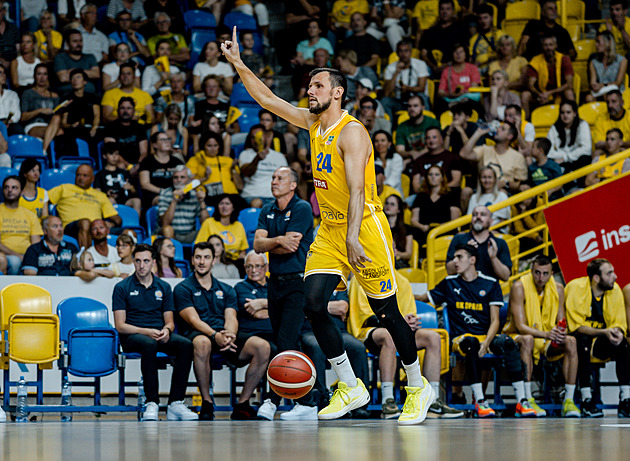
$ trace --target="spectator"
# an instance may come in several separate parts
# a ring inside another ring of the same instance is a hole
[[[298,43],[295,56],[290,62],[295,66],[314,65],[314,52],[319,49],[325,49],[330,55],[334,55],[334,49],[330,42],[327,38],[322,37],[322,32],[317,19],[310,19],[307,28],[308,39],[302,41]],[[248,65],[252,69],[256,68]]]
[[[39,221],[35,213],[19,205],[22,189],[20,181],[17,176],[10,175],[2,180],[4,203],[0,204],[0,273],[11,275],[18,275],[24,255],[30,245],[40,242],[43,232]]]
[[[190,171],[183,165],[178,165],[173,172],[172,181],[172,187],[162,189],[159,194],[158,209],[158,219],[161,226],[157,233],[168,238],[173,238],[185,244],[193,243],[197,234],[196,222],[197,218],[202,222],[210,218],[205,205],[206,188],[199,187],[188,193],[184,193],[183,189],[191,182]]]
[[[135,65],[129,62],[121,64],[119,74],[120,88],[114,88],[106,91],[101,102],[103,119],[106,124],[115,121],[118,117],[117,109],[120,101],[124,97],[133,99],[135,106],[134,119],[143,124],[150,124],[155,120],[155,116],[153,108],[153,98],[146,92],[140,89],[135,86]]]
[[[24,91],[21,97],[20,104],[21,116],[20,120],[24,128],[24,132],[28,135],[43,139],[43,149],[46,151],[54,137],[57,136],[59,125],[51,122],[54,113],[54,109],[58,106],[60,99],[57,94],[51,90],[48,75],[48,67],[41,63],[36,65],[33,72],[35,84],[30,88]]]
[[[239,279],[240,275],[238,269],[227,256],[224,242],[221,236],[217,234],[214,234],[208,237],[208,241],[213,247],[215,256],[212,267],[212,270],[215,277],[221,280],[228,279]]]
[[[558,119],[549,130],[547,137],[551,142],[552,146],[549,152],[548,157],[553,160],[562,167],[565,174],[590,164],[592,145],[590,127],[586,121],[580,119],[578,112],[578,107],[576,101],[563,101],[560,105],[559,115]]]
[[[222,237],[225,247],[226,256],[241,270],[248,245],[247,238],[244,227],[238,220],[239,211],[235,205],[235,197],[227,194],[219,197],[219,200],[211,218],[204,220],[194,243],[204,242],[208,241],[209,236],[217,234]]]
[[[230,134],[225,129],[224,125],[220,122],[219,118],[214,115],[209,115],[203,122],[201,126],[202,133],[209,132],[220,135],[223,142],[223,149],[221,155],[230,157],[232,152],[231,145],[232,139]],[[193,141],[193,151],[198,153],[201,149],[199,145],[200,135],[192,135]]]
[[[53,62],[56,55],[60,52],[63,45],[63,37],[61,33],[55,30],[56,22],[54,13],[49,11],[43,11],[39,19],[39,29],[34,34],[36,39],[38,58],[44,62]]]
[[[408,19],[406,15],[406,2],[403,0],[377,0],[372,3],[370,14],[370,24],[367,29],[368,33],[378,40],[382,40],[385,36],[392,51],[395,50],[398,44],[406,34],[404,26],[408,24]]]
[[[375,88],[379,86],[380,83],[376,74],[370,67],[357,65],[358,61],[356,52],[352,50],[342,49],[337,51],[337,53],[333,61],[333,66],[341,71],[346,76],[348,85],[346,93],[346,99],[353,99],[355,95],[356,83],[365,77],[370,80]]]
[[[96,85],[92,82],[98,82],[100,78],[100,70],[98,66],[98,62],[92,54],[83,54],[83,36],[79,30],[71,29],[66,34],[65,43],[68,50],[57,54],[54,60],[54,71],[56,72],[60,87],[58,88],[61,93],[68,92],[72,90],[70,83],[70,72],[76,69],[83,69],[89,80],[86,91],[92,93],[96,93]]]
[[[11,79],[12,86],[21,93],[28,87],[34,84],[35,80],[35,68],[41,61],[36,55],[36,51],[37,43],[34,34],[30,32],[22,33],[19,51],[19,55],[10,63]]]
[[[616,44],[616,49],[621,56],[627,56],[630,50],[630,39],[628,35],[630,32],[630,21],[627,20],[628,8],[628,4],[627,0],[611,0],[609,3],[609,17],[604,24],[600,25],[599,32],[607,31],[612,34]]]
[[[268,73],[265,69],[264,60],[262,55],[257,53],[254,51],[255,41],[253,32],[249,31],[243,31],[240,33],[242,50],[241,51],[241,55],[246,66],[253,70],[256,75],[260,77],[269,77]],[[273,78],[271,78],[268,86],[271,87],[273,83]]]
[[[391,123],[383,117],[378,117],[376,114],[377,101],[368,96],[363,98],[362,97],[363,103],[360,107],[360,112],[357,119],[362,123],[370,135],[371,136],[377,131],[383,130],[387,132],[391,132]]]
[[[88,247],[90,243],[90,223],[95,220],[108,220],[108,226],[114,227],[123,224],[121,219],[105,194],[92,188],[94,173],[91,165],[80,165],[76,171],[75,184],[62,184],[48,191],[50,202],[57,205],[57,212],[64,225],[64,233],[78,239],[79,247]]]
[[[468,48],[462,44],[455,44],[453,47],[452,64],[446,67],[442,72],[438,91],[438,95],[445,100],[448,104],[465,100],[479,101],[479,93],[469,94],[469,88],[481,86],[481,79],[479,69],[473,64],[466,62],[468,58]]]
[[[119,167],[128,168],[131,177],[136,177],[140,168],[140,164],[146,160],[148,149],[148,143],[146,137],[146,130],[138,121],[134,119],[135,107],[135,101],[130,97],[123,96],[118,102],[117,119],[107,125],[104,131],[104,142],[118,142],[119,152],[121,157]]]
[[[348,100],[345,105],[345,109],[354,117],[359,117],[361,110],[361,100],[366,97],[372,99],[369,95],[375,94],[374,89],[375,88],[372,82],[366,78],[362,78],[360,81],[356,82],[355,95],[354,100]],[[374,99],[376,106],[375,111],[377,118],[383,118],[385,113],[382,104]],[[391,131],[391,122],[387,121],[390,123],[390,133]]]
[[[617,283],[613,265],[607,259],[597,258],[590,261],[586,268],[587,276],[572,280],[567,284],[565,292],[568,333],[574,335],[577,343],[578,359],[578,381],[582,400],[581,409],[582,417],[603,417],[603,412],[597,408],[592,398],[591,385],[592,368],[591,363],[592,358],[604,361],[611,359],[615,360],[617,378],[620,386],[620,394],[618,410],[618,417],[630,417],[630,352],[626,337],[628,325],[624,307],[623,293]]]
[[[92,238],[92,245],[85,251],[90,252],[94,260],[94,270],[98,275],[109,278],[114,277],[114,265],[121,261],[116,248],[108,244],[109,228],[102,219],[96,219],[90,223],[90,234]]]
[[[329,15],[329,20],[330,28],[335,34],[338,39],[342,39],[348,34],[351,27],[351,21],[353,14],[358,13],[364,15],[369,13],[369,5],[367,0],[335,0]]]
[[[408,107],[409,119],[398,126],[396,138],[396,151],[404,158],[410,158],[415,160],[423,155],[423,151],[426,147],[426,133],[430,127],[435,127],[440,128],[439,122],[434,118],[424,114],[425,105],[423,99],[418,96],[411,96],[408,101]]]
[[[453,0],[440,0],[439,4],[438,19],[435,25],[426,30],[421,36],[419,47],[421,51],[421,58],[429,67],[433,76],[441,75],[442,71],[450,62],[452,58],[455,44],[467,42],[466,32],[464,27],[457,20],[455,13],[455,9]],[[441,62],[438,62],[435,57],[434,51],[441,51]]]
[[[156,51],[154,64],[146,67],[142,75],[142,90],[155,97],[168,90],[168,84],[174,75],[181,72],[177,66],[171,65],[168,60],[171,54],[171,46],[169,40],[161,39],[156,45]]]
[[[489,63],[488,73],[491,77],[498,70],[502,70],[507,73],[508,79],[507,88],[510,90],[520,90],[525,87],[526,81],[526,73],[528,62],[525,58],[517,54],[517,47],[514,38],[508,35],[504,35],[497,41],[496,60]]]
[[[130,16],[133,30],[138,30],[148,23],[149,21],[145,12],[142,0],[110,0],[107,9],[107,18],[110,23],[115,23],[118,16],[121,12],[127,12]]]
[[[517,192],[521,182],[527,180],[527,165],[524,156],[510,147],[510,145],[514,140],[518,138],[518,132],[514,125],[508,122],[504,122],[497,128],[497,132],[494,136],[495,145],[491,146],[485,145],[474,147],[480,137],[490,132],[490,128],[484,129],[478,128],[477,130],[460,151],[461,158],[472,161],[477,162],[478,170],[489,165],[495,168],[499,182],[499,188],[515,192]]]
[[[244,199],[250,203],[256,199],[259,199],[266,203],[273,201],[273,196],[271,184],[273,173],[279,168],[288,165],[286,157],[280,153],[266,146],[270,143],[270,136],[264,133],[262,125],[255,125],[250,130],[245,145],[246,149],[239,155],[239,162],[243,179],[243,189],[241,194]]]
[[[186,74],[181,72],[172,75],[170,81],[170,98],[168,94],[164,95],[160,94],[155,102],[155,110],[157,119],[157,123],[162,123],[166,107],[172,104],[176,105],[180,108],[183,118],[182,122],[184,126],[188,126],[189,117],[193,116],[195,112],[195,98],[189,95],[185,88],[186,84]]]
[[[481,4],[476,9],[479,26],[476,34],[472,36],[469,42],[470,61],[478,67],[481,75],[487,76],[489,63],[495,59],[499,38],[504,35],[503,31],[496,29],[493,23],[493,19],[494,11],[492,7],[486,4]]]
[[[387,197],[394,195],[398,196],[402,198],[401,194],[395,189],[385,183],[385,175],[383,167],[379,165],[375,165],[375,172],[377,189],[377,193],[380,200],[384,204]],[[319,215],[316,211],[318,211],[318,204],[313,204],[316,200],[314,191],[311,199],[311,203],[314,209],[314,214],[315,216]],[[410,211],[407,215],[410,216]]]
[[[528,118],[532,109],[552,102],[557,95],[569,100],[575,100],[575,95],[573,89],[573,68],[569,57],[556,51],[557,47],[557,39],[553,36],[549,36],[542,39],[543,53],[536,55],[531,59],[528,70],[527,88],[521,95],[522,106]]]
[[[156,25],[154,20],[157,12],[165,12],[172,21],[172,28],[173,32],[181,33],[185,33],[186,26],[181,5],[177,0],[145,0],[143,5],[147,17],[149,18],[150,24],[143,29],[148,30],[156,30]],[[221,20],[217,19],[216,23],[219,24]]]
[[[511,274],[512,262],[507,244],[503,239],[495,236],[489,229],[492,224],[493,214],[486,206],[480,205],[473,209],[471,221],[471,228],[469,232],[455,235],[450,243],[447,255],[446,269],[449,275],[459,271],[454,260],[454,256],[457,246],[461,244],[469,245],[477,249],[479,255],[476,259],[475,265],[478,271],[484,274],[498,279],[502,281],[507,281]]]
[[[102,64],[108,60],[109,48],[109,42],[107,37],[95,27],[97,22],[97,6],[88,3],[82,7],[80,11],[81,25],[77,29],[83,36],[84,49],[85,53],[94,57],[97,63]]]
[[[549,159],[547,155],[551,147],[551,142],[546,138],[538,138],[534,141],[531,153],[531,158],[527,160],[532,162],[528,165],[529,181],[536,186],[543,184],[556,178],[562,176],[562,169],[555,161]],[[555,200],[562,197],[561,191],[562,186],[558,186],[547,191],[550,200]]]
[[[49,198],[46,190],[37,186],[41,173],[41,165],[36,158],[25,158],[20,167],[19,174],[19,179],[22,187],[21,196],[19,202],[19,206],[29,210],[34,213],[40,220],[48,216],[49,212],[48,208],[49,204]]]
[[[191,171],[195,179],[199,179],[206,188],[208,197],[213,197],[224,193],[231,194],[237,194],[242,187],[242,180],[238,171],[238,167],[233,159],[227,156],[221,155],[223,151],[223,141],[221,135],[208,131],[201,136],[200,144],[204,147],[188,160],[186,165]]]
[[[444,141],[444,151],[450,150],[453,154],[458,155],[464,145],[474,133],[478,127],[478,123],[470,121],[473,111],[472,104],[466,101],[455,104],[451,107],[452,121],[450,125],[443,131]],[[486,139],[480,138],[476,145],[482,145]],[[457,188],[457,184],[451,184]]]
[[[608,157],[621,152],[624,150],[623,145],[624,141],[622,131],[617,128],[611,128],[606,135],[606,142],[604,148],[597,148],[593,154],[593,158],[592,163],[594,164]],[[598,171],[594,171],[588,174],[585,181],[585,185],[588,186],[595,184],[601,181],[610,179],[625,172],[630,171],[630,160],[626,158],[618,161],[603,168]]]
[[[380,48],[379,40],[369,33],[366,28],[368,23],[364,14],[360,12],[355,12],[351,15],[350,24],[350,28],[353,33],[343,40],[339,46],[340,48],[354,51],[357,56],[357,66],[375,68],[379,60]]]
[[[314,69],[320,67],[326,67],[330,66],[330,56],[329,52],[322,48],[320,48],[314,51],[313,59],[314,63],[312,66],[308,65],[303,66],[299,71],[293,75],[292,82],[294,92],[297,94],[297,100],[301,100],[305,97],[307,97],[307,92],[310,81],[310,72]],[[369,81],[373,89],[374,85],[370,79],[363,78],[360,80]],[[355,98],[357,97],[356,90],[355,91]]]
[[[189,128],[195,129],[194,133],[199,134],[199,128],[205,118],[214,115],[218,118],[221,123],[225,123],[227,119],[229,104],[225,102],[220,101],[218,97],[221,90],[221,81],[220,77],[209,75],[203,79],[201,86],[205,96],[205,99],[196,102],[194,108],[194,114],[190,114],[188,124]]]
[[[70,269],[73,275],[86,282],[89,282],[101,276],[95,269],[94,259],[91,253],[85,250],[85,248],[81,248],[79,252],[72,256],[72,260],[70,265]]]
[[[605,96],[607,107],[607,112],[599,114],[596,120],[592,132],[593,144],[596,149],[601,149],[605,147],[605,143],[607,132],[613,128],[619,128],[622,133],[630,133],[630,112],[624,108],[624,102],[621,92],[617,90],[612,90]],[[624,142],[623,147],[625,148],[630,147],[630,139],[629,142]]]
[[[9,135],[16,134],[20,134],[24,131],[18,123],[21,117],[20,100],[16,92],[5,88],[7,81],[7,69],[0,64],[0,121],[6,125]],[[7,153],[5,160],[3,153],[3,158],[0,159],[0,166],[7,167],[11,167],[10,159]]]
[[[486,165],[479,173],[478,183],[476,191],[471,197],[468,206],[466,214],[472,214],[475,208],[479,206],[488,207],[508,199],[506,192],[499,189],[496,172],[492,167]],[[511,218],[510,208],[505,207],[492,213],[492,219],[491,226],[494,226]],[[507,229],[501,228],[499,231],[507,232]]]
[[[42,221],[42,227],[44,236],[43,240],[28,247],[21,264],[21,270],[24,275],[35,276],[33,275],[48,276],[71,276],[72,274],[70,267],[72,256],[79,251],[74,244],[63,241],[63,226],[61,220],[55,216],[46,216]]]
[[[9,11],[9,2],[4,2],[0,4],[0,31],[2,32],[0,35],[0,65],[6,69],[9,68],[10,62],[17,58],[19,47],[19,30],[13,22],[8,21],[6,17]]]
[[[167,413],[167,420],[198,420],[198,415],[189,410],[184,404],[189,374],[193,357],[193,345],[188,339],[173,333],[175,327],[173,297],[170,285],[151,274],[152,267],[155,263],[155,257],[152,248],[145,244],[140,244],[133,251],[135,274],[116,284],[112,297],[115,324],[124,351],[140,353],[142,374],[147,402],[142,421],[157,421],[159,408],[158,369],[155,357],[158,350],[174,357],[174,361]],[[131,296],[132,292],[138,295]]]
[[[256,419],[256,411],[251,407],[249,400],[266,370],[271,350],[269,342],[257,336],[240,331],[237,316],[238,308],[236,292],[233,288],[212,276],[211,269],[214,258],[213,247],[206,241],[194,245],[192,260],[194,272],[176,287],[174,294],[177,310],[182,320],[178,324],[179,331],[192,341],[195,350],[194,367],[197,382],[203,401],[199,419],[213,419],[213,406],[209,392],[211,367],[210,358],[213,351],[222,355],[233,364],[249,363],[242,391],[231,415],[232,420],[247,420]]]
[[[171,45],[171,54],[169,59],[172,64],[184,66],[190,59],[190,51],[184,37],[178,33],[174,33],[170,31],[171,25],[171,17],[166,13],[159,11],[154,14],[154,20],[157,30],[157,34],[149,38],[147,42],[147,46],[151,55],[155,57],[156,53],[157,43],[162,40],[168,40]]]
[[[102,72],[103,86],[103,90],[107,91],[111,89],[122,87],[119,77],[120,73],[120,66],[125,63],[129,62],[130,56],[130,48],[128,44],[124,42],[121,42],[114,47],[113,56],[115,56],[115,61],[109,63],[103,66]],[[134,75],[134,86],[140,89],[140,72],[136,67]]]
[[[411,226],[406,225],[404,221],[404,213],[406,209],[406,204],[398,195],[392,194],[385,199],[384,203],[383,210],[388,220],[393,239],[394,247],[395,262],[396,268],[410,267],[412,253],[413,239],[412,230]]]
[[[266,142],[265,147],[272,149],[285,155],[287,154],[287,148],[284,135],[274,129],[277,121],[277,116],[271,112],[265,109],[261,109],[259,112],[259,121],[263,128],[263,138]]]
[[[188,132],[187,128],[183,126],[183,115],[179,106],[171,103],[166,109],[161,123],[153,125],[151,129],[151,133],[160,132],[164,132],[170,137],[173,148],[172,154],[182,159],[183,160],[188,154]]]
[[[158,237],[153,244],[153,249],[156,255],[156,263],[153,269],[154,274],[162,278],[182,278],[182,270],[176,265],[175,256],[176,248],[171,239],[163,237]]]
[[[43,12],[47,10],[47,2],[44,0],[32,0],[30,1],[24,1],[20,2],[20,22],[23,30],[29,32],[35,32],[38,26],[40,17]]]
[[[385,184],[397,190],[401,195],[403,194],[402,185],[403,159],[401,155],[394,150],[392,136],[386,131],[380,130],[373,133],[374,159],[375,165],[379,165],[384,168],[385,178]]]
[[[147,59],[151,56],[149,52],[145,38],[139,33],[132,28],[132,18],[131,13],[125,10],[121,10],[115,17],[116,21],[116,30],[108,35],[109,41],[110,53],[114,54],[115,48],[119,43],[124,43],[129,46],[131,59],[139,66],[145,67]]]
[[[116,250],[119,258],[118,262],[113,264],[112,268],[115,277],[126,278],[135,272],[135,267],[133,263],[133,258],[132,254],[136,243],[130,235],[126,234],[121,234],[116,241]]]
[[[120,163],[120,157],[117,143],[108,142],[103,145],[102,154],[104,161],[103,169],[96,173],[94,183],[94,188],[106,194],[112,204],[122,204],[134,208],[140,217],[141,214],[141,205],[140,200],[137,196],[137,192],[134,186],[130,182],[130,176],[128,170],[118,166]]]
[[[408,103],[413,96],[420,96],[423,100],[423,106],[427,106],[429,102],[426,83],[429,76],[429,70],[426,63],[420,59],[412,58],[412,46],[410,42],[404,40],[399,42],[396,48],[398,60],[388,65],[385,69],[383,75],[385,82],[383,90],[385,97],[382,101],[385,111],[389,116],[391,120],[395,123],[396,112],[405,109],[405,104]]]
[[[617,53],[614,36],[608,31],[602,31],[597,34],[595,43],[597,52],[594,58],[589,61],[589,86],[592,93],[586,95],[585,100],[589,102],[599,99],[609,91],[616,88],[623,92],[624,90],[624,81],[627,69],[628,62],[625,57]]]
[[[513,124],[517,131],[517,138],[511,143],[511,147],[518,151],[525,156],[528,156],[530,152],[532,144],[536,136],[536,131],[533,124],[523,119],[522,115],[523,111],[519,105],[514,104],[512,105],[506,106],[504,113],[504,121]]]
[[[508,75],[505,70],[499,69],[490,73],[490,97],[484,97],[485,120],[488,122],[495,120],[500,120],[504,119],[506,107],[510,105],[520,106],[521,102],[519,95],[509,89],[509,84]]]
[[[142,191],[141,197],[142,201],[142,207],[145,211],[150,207],[157,204],[159,195],[161,190],[172,186],[172,177],[176,167],[183,164],[181,159],[172,155],[171,139],[166,133],[160,132],[156,132],[151,135],[150,140],[153,154],[147,157],[141,162],[139,170],[139,178]]]
[[[412,173],[412,183],[414,191],[418,191],[426,179],[429,169],[433,166],[438,166],[444,175],[449,189],[453,191],[454,196],[459,199],[463,166],[460,158],[455,154],[445,149],[441,130],[437,127],[430,127],[426,132],[426,141],[427,145],[425,153],[413,162]]]
[[[556,22],[558,16],[556,0],[543,0],[541,3],[541,19],[537,20],[530,20],[527,24],[522,34],[518,49],[518,54],[530,60],[544,52],[544,45],[542,41],[544,37],[555,37],[558,51],[564,55],[569,56],[572,60],[576,58],[577,54],[570,36],[566,29]]]
[[[64,29],[70,27],[75,28],[79,25],[80,11],[87,2],[87,0],[59,0],[57,8],[57,12],[60,22],[59,26]]]

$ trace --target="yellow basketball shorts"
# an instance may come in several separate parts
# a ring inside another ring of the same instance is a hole
[[[365,267],[358,273],[348,264],[346,245],[347,225],[331,225],[323,222],[313,243],[308,252],[305,270],[305,277],[316,274],[335,274],[340,275],[342,279],[337,288],[344,291],[347,287],[348,274],[352,271],[368,297],[375,298],[386,298],[396,293],[397,288],[394,273],[394,260],[392,236],[387,219],[382,211],[372,211],[371,215],[363,219],[360,230],[359,241],[366,255],[372,261],[364,263]]]

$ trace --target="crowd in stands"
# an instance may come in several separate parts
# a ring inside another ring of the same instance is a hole
[[[251,361],[247,382],[233,416],[244,420],[257,415],[248,402],[273,349],[264,302],[256,303],[248,295],[265,287],[266,257],[253,251],[251,235],[238,216],[276,201],[271,179],[278,168],[289,167],[298,173],[297,196],[310,203],[316,225],[320,215],[312,181],[308,133],[278,120],[247,96],[232,66],[221,55],[220,43],[231,38],[230,14],[246,15],[253,26],[238,30],[243,61],[272,89],[303,108],[311,69],[329,66],[339,69],[349,81],[345,108],[363,123],[373,140],[378,192],[393,234],[396,268],[418,267],[430,229],[466,214],[473,215],[470,232],[453,237],[445,270],[466,280],[478,274],[462,261],[474,260],[480,275],[506,281],[512,265],[507,244],[496,234],[518,234],[543,223],[542,212],[501,227],[500,223],[539,204],[538,197],[491,213],[486,208],[518,193],[625,150],[630,144],[630,118],[626,95],[630,25],[627,0],[609,0],[609,15],[588,41],[591,52],[580,58],[570,33],[559,24],[557,1],[540,0],[540,18],[530,20],[518,37],[504,33],[500,19],[506,17],[506,2],[458,2],[451,0],[305,0],[286,2],[279,31],[269,19],[280,3],[260,0],[61,0],[56,4],[32,0],[17,11],[8,3],[0,4],[0,164],[3,202],[0,206],[0,272],[7,274],[76,276],[87,282],[100,277],[124,277],[128,286],[149,283],[151,279],[189,277],[170,303],[183,336],[194,343],[179,367],[193,366],[199,380],[212,347],[200,335],[231,351],[234,362]],[[397,405],[391,390],[392,340],[375,322],[367,350],[380,352],[384,418],[397,417]],[[516,342],[522,351],[540,350],[537,339],[565,341],[553,322],[544,333],[534,329],[519,310],[507,332],[536,338]],[[425,373],[432,385],[439,380],[439,337],[423,330],[409,318],[419,349],[426,349]],[[523,416],[541,415],[531,396],[531,363],[524,359],[526,371],[514,365],[509,369]],[[550,201],[630,170],[630,160],[620,161],[549,193]],[[513,287],[518,305],[530,306],[526,298],[547,289],[534,270],[551,265],[544,258],[533,265],[533,279]],[[579,345],[593,339],[593,328],[612,328],[604,311],[587,330],[580,330],[585,315],[568,312],[569,333],[577,331]],[[618,287],[603,262],[588,273],[594,297]],[[466,358],[466,370],[472,381],[479,416],[489,416],[475,362]],[[626,323],[619,320],[618,333],[605,334],[615,348],[601,347],[601,355],[627,354]],[[224,320],[207,311],[209,293],[201,306],[188,292],[199,286],[222,300]],[[356,315],[352,295],[330,301],[329,310],[341,322]],[[620,414],[630,414],[630,380],[625,369],[617,369],[622,388]],[[168,401],[174,419],[186,419],[179,382]],[[462,356],[475,355],[491,343],[468,340],[458,343]],[[602,106],[596,119],[582,120],[579,101]],[[318,356],[312,332],[303,331],[302,342],[313,358]],[[205,12],[206,28],[186,23],[191,11]],[[439,400],[435,414],[454,418],[462,414]],[[434,2],[435,20],[426,25],[420,4]],[[548,111],[554,120],[544,126],[536,126],[535,111]],[[486,329],[472,334],[498,334],[494,307]],[[512,356],[510,335],[491,346]],[[25,136],[41,139],[36,150],[18,146]],[[575,343],[562,351],[577,370]],[[521,251],[542,241],[535,233],[521,242]],[[115,322],[121,333],[134,331],[119,313]],[[449,302],[439,285],[427,299]],[[563,415],[580,415],[569,396]],[[137,254],[150,259],[150,270],[140,269]],[[246,278],[233,289],[218,280]],[[199,381],[203,401],[209,401],[207,382]],[[588,403],[582,415],[598,416],[597,408]],[[157,403],[156,388],[147,388],[149,403]],[[580,389],[587,389],[586,372],[580,368]],[[487,307],[499,305],[497,299],[475,301]],[[203,419],[212,419],[212,407],[202,407]],[[172,334],[172,314],[162,327]],[[127,221],[127,207],[136,217],[134,225]],[[44,175],[57,180],[46,190]],[[349,338],[363,337],[349,325]],[[516,375],[528,374],[524,389]],[[577,371],[568,379],[575,390]],[[366,360],[363,349],[352,360]],[[122,297],[113,309],[124,309]]]

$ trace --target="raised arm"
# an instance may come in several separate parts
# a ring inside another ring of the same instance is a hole
[[[311,114],[307,109],[301,109],[294,106],[275,95],[243,62],[240,56],[239,46],[237,42],[237,34],[236,27],[234,27],[232,41],[226,41],[221,45],[221,49],[226,58],[234,67],[250,95],[263,107],[295,125],[305,129],[309,129],[311,124],[315,122],[316,116]]]

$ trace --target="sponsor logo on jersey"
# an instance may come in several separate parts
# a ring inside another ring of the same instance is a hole
[[[480,322],[477,320],[471,315],[464,312],[460,314],[464,320],[467,324],[477,324]]]
[[[466,302],[461,301],[456,303],[456,308],[460,310],[469,310],[482,311],[484,306],[480,303]]]
[[[315,178],[313,178],[313,182],[315,187],[326,190],[328,190],[327,180],[322,180]]]
[[[486,295],[486,291],[485,290],[481,290],[479,293],[480,296],[484,296]]]
[[[224,295],[223,291],[219,290],[218,291],[217,289],[216,294],[217,299],[223,299]]]
[[[329,135],[325,143],[327,145],[331,145],[332,142],[334,138],[334,135]]]
[[[138,290],[135,290],[131,292],[128,294],[131,296],[138,296],[139,294]]]
[[[389,275],[390,271],[389,267],[386,265],[376,268],[368,268],[361,270],[361,274],[364,279],[375,279],[380,278],[386,275]]]
[[[163,296],[163,293],[159,290],[158,289],[155,293],[156,300],[162,300]]]
[[[461,288],[454,288],[453,291],[458,295],[460,295],[461,291]]]

